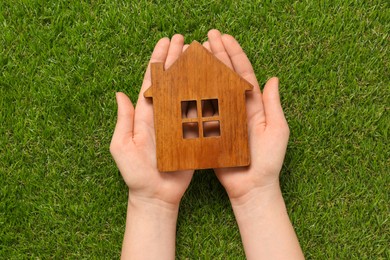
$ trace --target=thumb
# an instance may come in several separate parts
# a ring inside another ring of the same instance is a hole
[[[280,101],[279,90],[279,79],[275,77],[268,80],[263,91],[263,100],[267,126],[276,127],[287,127],[288,128],[286,120],[283,111]]]
[[[132,137],[133,135],[134,119],[134,108],[130,100],[126,94],[119,92],[116,93],[116,97],[118,108],[118,110],[117,121],[114,133],[113,139],[119,138],[119,139]]]

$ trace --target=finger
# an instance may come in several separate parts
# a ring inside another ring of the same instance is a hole
[[[208,32],[208,42],[209,42],[212,53],[227,66],[233,69],[233,66],[228,54],[225,49],[224,45],[222,41],[221,33],[217,30],[213,29]]]
[[[280,99],[278,87],[279,87],[279,82],[278,78],[274,77],[269,79],[266,84],[264,89],[263,96],[263,100],[266,119],[267,126],[271,126],[282,127],[287,124],[281,104]]]
[[[167,57],[165,63],[165,69],[167,69],[178,59],[182,52],[184,43],[184,38],[183,36],[179,34],[175,34],[172,38],[170,43],[168,52]]]
[[[182,118],[186,118],[187,116],[188,106],[188,102],[182,102],[181,105]],[[189,44],[185,44],[182,49],[183,54],[187,49],[189,46]]]
[[[194,138],[198,138],[199,136],[199,126],[197,122],[194,122],[190,123],[184,123],[183,126],[183,136],[185,139]],[[197,109],[197,105],[195,101],[190,101],[188,102],[184,102],[187,104],[186,108],[188,109],[187,110],[184,116],[186,118],[195,118],[199,117]]]
[[[214,114],[212,115],[216,116],[219,115],[218,99],[212,99],[211,102],[211,106],[212,104]]]
[[[203,100],[201,101],[202,111],[202,117],[209,117],[214,115],[214,108],[212,102],[208,100]]]
[[[213,115],[218,115],[218,101],[216,100],[212,100],[211,104],[212,104],[213,111]],[[202,44],[203,46],[204,47],[211,52],[212,52],[211,50],[210,43],[207,41]]]
[[[187,113],[187,118],[196,118],[200,115],[198,115],[196,102],[188,102]]]
[[[182,52],[185,52],[189,46],[189,44],[185,44],[183,47]]]
[[[239,44],[233,37],[225,33],[221,38],[225,49],[229,56],[235,71],[242,77],[245,79],[255,87],[254,91],[260,91],[258,83],[252,66],[249,60]]]
[[[188,104],[188,102],[184,101],[182,101],[181,104],[181,112],[182,118],[187,118]]]
[[[156,63],[165,62],[168,52],[170,44],[170,39],[165,37],[159,40],[156,45],[151,56],[148,67],[145,74],[143,83],[139,94],[139,98],[144,96],[143,95],[143,94],[147,88],[148,89],[151,85],[151,79],[150,64],[152,63]]]
[[[226,34],[221,37],[225,47],[225,48],[232,62],[234,69],[239,75],[245,79],[254,86],[253,90],[246,93],[246,103],[248,122],[249,127],[259,124],[265,124],[265,118],[264,109],[262,101],[262,95],[254,72],[251,64],[249,60],[239,44],[232,36]]]
[[[211,50],[210,43],[207,41],[202,44],[204,48],[205,47],[208,51],[213,52]]]
[[[119,92],[116,94],[117,106],[118,104],[117,121],[116,126],[114,131],[113,140],[116,140],[120,142],[133,137],[134,115],[134,108],[130,100],[126,94]]]
[[[199,137],[199,127],[197,122],[192,122],[190,123],[184,123],[183,126],[183,135],[184,139],[197,138]]]
[[[220,125],[219,121],[205,121],[207,122],[203,122],[203,133],[204,137],[220,136]]]
[[[164,38],[159,40],[155,47],[150,60],[139,95],[135,111],[134,128],[134,133],[142,132],[145,125],[152,129],[153,125],[153,108],[150,101],[146,99],[143,95],[146,90],[151,86],[151,78],[150,63],[164,63],[166,59],[169,48],[170,42],[169,38]],[[145,124],[138,124],[142,122]]]

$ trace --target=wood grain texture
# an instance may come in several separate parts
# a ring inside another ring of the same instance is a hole
[[[189,47],[169,69],[164,70],[164,63],[151,63],[152,86],[144,92],[144,96],[153,98],[154,123],[156,135],[157,166],[160,171],[173,171],[191,169],[200,169],[245,166],[250,165],[250,157],[248,143],[247,118],[245,103],[245,91],[252,90],[253,86],[228,67],[221,62],[198,42],[194,41]],[[187,101],[192,101],[192,105],[196,103],[197,115],[192,115],[191,118],[182,115],[182,108],[183,100],[185,105]],[[202,115],[202,105],[212,104],[218,107],[218,114]],[[188,138],[183,135],[183,125],[193,127],[191,131],[198,131],[198,137]],[[220,133],[216,130],[218,136],[208,136],[207,130],[204,126],[218,128]],[[197,130],[192,126],[197,125]]]

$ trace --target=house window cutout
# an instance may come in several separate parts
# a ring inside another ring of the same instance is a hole
[[[182,129],[183,139],[188,139],[199,138],[199,127],[197,122],[186,122],[182,124]]]
[[[203,124],[203,137],[217,137],[221,135],[220,126],[220,121],[214,120],[216,121],[204,121]]]
[[[202,99],[202,117],[206,117],[217,116],[219,115],[219,108],[218,99]]]
[[[182,133],[183,139],[205,138],[210,137],[217,137],[221,136],[219,109],[218,99],[203,99],[199,100],[193,100],[181,101],[182,125]],[[198,104],[201,111],[199,116],[198,114]],[[203,127],[198,127],[201,125]]]
[[[197,108],[197,104],[196,100],[190,100],[188,101],[181,101],[181,108],[182,118],[196,118],[198,117]]]

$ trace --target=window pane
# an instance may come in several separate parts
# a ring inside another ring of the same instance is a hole
[[[203,123],[203,136],[206,137],[211,137],[220,136],[220,121],[206,121],[204,122]]]
[[[196,118],[198,117],[196,100],[191,100],[187,101],[182,101],[181,104],[181,110],[182,118]]]
[[[202,117],[207,117],[218,116],[219,114],[219,108],[218,99],[205,99],[201,101],[202,105]]]
[[[182,126],[183,139],[186,139],[199,138],[199,127],[197,122],[190,122],[186,123],[183,123]]]

